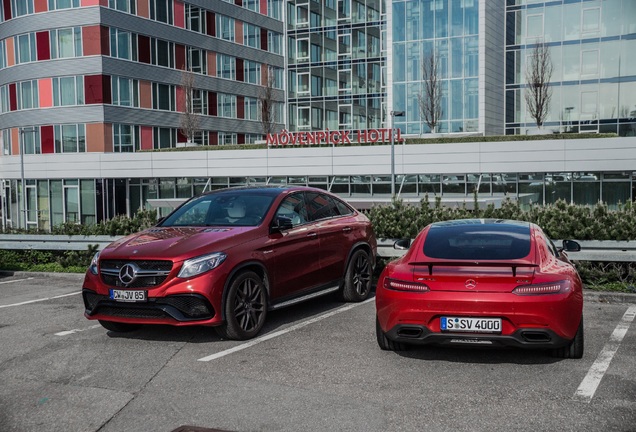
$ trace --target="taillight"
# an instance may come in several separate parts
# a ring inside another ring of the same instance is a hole
[[[564,293],[570,291],[571,287],[571,284],[569,280],[563,280],[550,283],[530,285],[519,286],[515,288],[512,292],[518,295],[538,295],[551,294]]]
[[[384,282],[384,288],[390,289],[398,291],[419,292],[427,292],[430,290],[427,285],[418,283],[405,281],[386,278]]]

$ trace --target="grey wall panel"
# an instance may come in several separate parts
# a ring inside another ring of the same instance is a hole
[[[77,123],[84,123],[103,122],[104,108],[102,105],[84,105],[86,106],[64,107],[60,107],[41,109],[25,110],[17,112],[13,112],[0,115],[0,129],[12,127],[17,127],[37,125],[47,125]]]
[[[170,41],[188,46],[196,47],[253,61],[257,61],[279,67],[284,67],[284,57],[244,45],[223,40],[162,23],[104,8],[102,15],[102,24],[109,27],[114,27],[135,33]]]
[[[77,26],[95,25],[100,23],[100,13],[102,8],[98,7],[86,7],[80,8],[60,10],[23,16],[5,22],[0,25],[0,39],[15,35],[36,31]]]
[[[43,62],[26,63],[3,69],[0,72],[0,86],[9,83],[41,78],[77,75],[94,75],[102,73],[102,62],[103,58],[100,56],[92,56],[90,57],[84,57],[60,59]]]

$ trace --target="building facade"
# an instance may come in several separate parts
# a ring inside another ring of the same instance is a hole
[[[350,199],[368,202],[390,200],[392,189],[406,199],[440,196],[450,202],[472,202],[475,190],[484,201],[511,196],[525,203],[551,203],[560,198],[589,205],[601,199],[613,207],[636,198],[631,142],[635,144],[636,116],[636,4],[631,0],[233,0],[0,0],[0,165],[2,226],[47,229],[64,222],[92,224],[119,214],[130,215],[153,200],[179,200],[213,188],[251,184],[305,184],[328,189]],[[432,54],[439,60],[442,100],[439,134],[482,135],[524,134],[535,125],[525,106],[525,71],[532,48],[544,42],[549,48],[554,71],[551,78],[552,100],[544,130],[559,132],[614,132],[624,138],[588,140],[571,145],[561,140],[499,144],[397,145],[392,177],[388,146],[245,150],[194,151],[154,154],[141,151],[186,146],[187,137],[182,123],[187,106],[198,123],[190,140],[199,145],[249,144],[265,139],[260,102],[266,90],[270,90],[275,129],[295,132],[385,130],[393,123],[406,137],[426,137],[430,130],[422,115],[418,96],[423,93],[422,62]],[[490,164],[493,151],[502,156]],[[570,156],[576,151],[590,159]]]

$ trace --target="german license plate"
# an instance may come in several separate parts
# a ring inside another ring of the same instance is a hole
[[[482,318],[460,317],[441,317],[440,322],[441,331],[456,332],[489,333],[500,333],[502,324],[501,318]]]
[[[110,298],[113,300],[123,302],[144,302],[147,300],[147,296],[146,291],[138,290],[124,290],[110,289]]]

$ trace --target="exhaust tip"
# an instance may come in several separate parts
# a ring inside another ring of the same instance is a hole
[[[411,338],[417,338],[421,336],[423,332],[422,329],[415,327],[402,327],[397,333],[398,337]]]
[[[532,342],[541,343],[550,342],[551,338],[549,334],[541,331],[525,331],[521,333],[521,334],[524,339],[528,342],[534,343]]]

